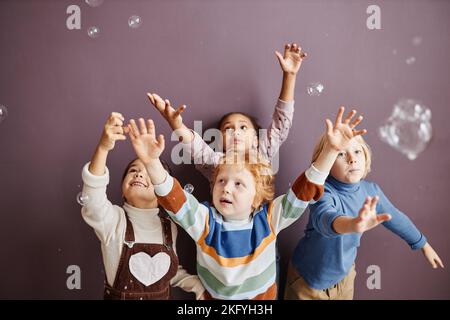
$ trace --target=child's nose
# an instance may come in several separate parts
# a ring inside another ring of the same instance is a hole
[[[135,177],[138,177],[143,178],[143,175],[141,171],[135,173]]]

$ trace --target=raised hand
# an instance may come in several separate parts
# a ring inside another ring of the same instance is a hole
[[[169,100],[164,100],[156,94],[147,93],[148,98],[151,102],[166,120],[174,131],[181,128],[183,124],[181,113],[186,109],[186,105],[181,105],[176,111],[171,105]]]
[[[356,136],[365,134],[368,130],[355,130],[354,128],[361,122],[363,118],[361,115],[355,119],[351,122],[352,118],[356,115],[356,110],[352,110],[345,118],[342,122],[342,117],[345,109],[342,105],[339,109],[334,125],[334,127],[332,123],[329,119],[326,119],[327,133],[327,139],[329,144],[333,149],[338,150],[342,150],[347,148],[351,139]]]
[[[153,120],[148,119],[146,124],[143,118],[139,118],[139,129],[133,118],[128,125],[129,130],[129,134],[133,147],[137,155],[142,162],[146,165],[150,163],[154,160],[158,160],[165,147],[164,135],[160,135],[156,138],[155,132],[155,128]]]
[[[427,242],[423,248],[422,247],[422,252],[427,260],[431,265],[434,269],[435,269],[439,267],[444,268],[444,266],[440,258],[428,242]]]
[[[353,231],[356,232],[362,233],[371,229],[377,226],[382,223],[391,219],[390,215],[385,213],[381,214],[376,214],[376,205],[378,201],[378,196],[374,197],[367,197],[365,202],[362,208],[361,208],[357,217],[353,219]]]
[[[277,51],[275,53],[278,59],[283,72],[291,74],[297,74],[301,65],[303,60],[307,55],[301,51],[301,47],[300,47],[295,44],[286,44],[285,46],[284,55]]]
[[[118,140],[126,140],[126,136],[123,134],[127,133],[127,129],[122,127],[123,125],[124,118],[121,113],[116,112],[112,112],[105,124],[103,131],[98,147],[103,150],[108,151],[112,150],[115,146],[115,142]]]

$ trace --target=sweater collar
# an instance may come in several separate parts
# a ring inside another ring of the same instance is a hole
[[[345,183],[340,181],[336,179],[330,174],[327,178],[327,180],[326,181],[338,190],[340,191],[351,192],[355,192],[359,189],[360,185],[360,182],[354,183]]]
[[[155,229],[155,227],[159,227],[161,223],[160,218],[158,214],[159,212],[159,208],[145,209],[137,208],[125,202],[123,207],[127,214],[131,222],[136,226],[138,225],[147,230]]]

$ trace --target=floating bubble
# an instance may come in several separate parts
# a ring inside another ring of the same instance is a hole
[[[192,194],[194,190],[194,186],[191,184],[186,184],[184,187],[184,191],[185,191],[190,194]]]
[[[89,28],[87,32],[88,36],[92,38],[97,38],[99,36],[100,30],[98,27],[94,26],[93,26]]]
[[[422,42],[422,38],[419,36],[415,36],[412,40],[412,44],[415,46],[417,46],[421,45]]]
[[[380,139],[390,145],[398,151],[406,155],[408,159],[413,160],[424,150],[431,139],[432,135],[432,127],[430,122],[431,118],[431,110],[419,102],[411,99],[402,99],[395,104],[392,114],[379,129],[378,132]]]
[[[134,15],[128,19],[128,23],[129,27],[133,28],[133,29],[137,28],[141,25],[142,21],[142,18],[140,16]]]
[[[105,0],[85,0],[85,1],[88,5],[92,7],[96,7],[100,6],[103,2]]]
[[[8,110],[7,110],[6,106],[2,105],[0,105],[0,123],[6,118],[8,114]]]
[[[310,83],[307,87],[307,91],[310,96],[319,96],[322,92],[324,89],[324,85],[318,82],[312,82],[314,83]]]
[[[393,55],[396,55],[397,54],[397,50],[395,49],[393,49],[392,52]]]
[[[410,65],[414,63],[415,63],[416,59],[415,57],[411,56],[412,57],[408,57],[406,60],[406,64]]]
[[[84,193],[80,192],[78,193],[76,198],[78,203],[82,206],[86,205],[87,204],[89,200],[89,196],[86,194],[82,194]]]

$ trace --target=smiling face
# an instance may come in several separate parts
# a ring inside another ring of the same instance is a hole
[[[123,196],[128,204],[138,208],[157,208],[157,201],[156,196],[154,192],[154,188],[151,182],[145,167],[143,163],[139,159],[135,159],[129,166],[124,176],[122,183],[122,190]]]
[[[242,114],[237,113],[233,113],[226,117],[222,122],[220,128],[221,133],[222,131],[222,138],[224,150],[227,151],[231,149],[241,152],[242,151],[247,151],[257,146],[257,134],[254,126],[249,118]]]
[[[247,219],[251,214],[254,208],[252,207],[256,193],[255,181],[253,176],[250,171],[241,165],[226,164],[228,165],[222,165],[216,177],[213,188],[213,203],[216,209],[223,215],[225,219],[234,220],[240,220]]]
[[[360,181],[366,174],[367,167],[366,158],[365,152],[361,143],[356,139],[352,139],[348,148],[340,151],[336,160],[330,172],[333,177],[342,182],[347,183],[356,183]]]

